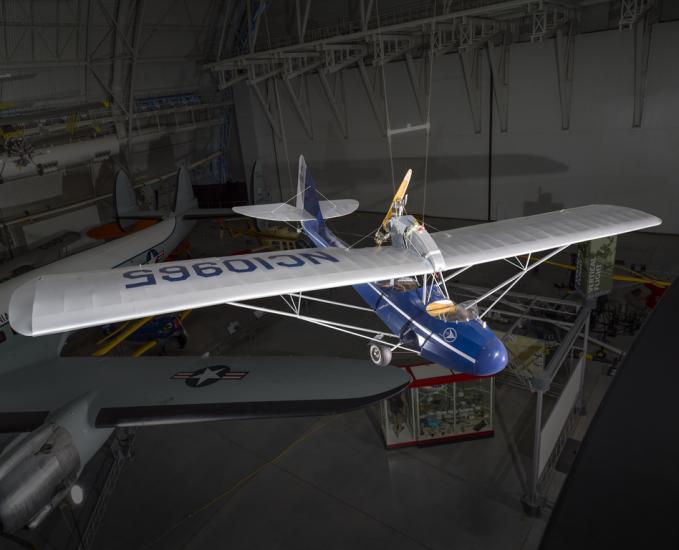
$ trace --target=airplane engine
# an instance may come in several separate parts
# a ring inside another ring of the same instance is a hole
[[[13,532],[25,526],[34,527],[64,498],[76,480],[80,470],[81,460],[78,450],[69,431],[54,423],[46,423],[27,435],[21,436],[0,454],[0,532]]]

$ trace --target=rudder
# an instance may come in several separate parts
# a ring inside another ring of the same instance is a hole
[[[297,208],[310,214],[314,217],[320,226],[324,226],[325,222],[318,199],[316,187],[310,172],[307,167],[304,157],[300,155],[299,160],[297,198],[296,203]]]
[[[182,165],[179,169],[177,176],[177,181],[174,205],[172,212],[176,215],[182,214],[197,207],[198,203],[195,197],[188,168]]]
[[[119,170],[117,173],[114,188],[114,201],[116,218],[122,231],[128,231],[135,223],[135,218],[130,217],[139,210],[137,202],[136,194],[129,178],[125,171]]]

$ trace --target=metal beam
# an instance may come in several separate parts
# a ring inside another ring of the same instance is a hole
[[[225,78],[218,86],[218,90],[224,90],[229,88],[235,84],[244,80],[248,78],[248,74],[242,74],[234,76],[227,81]],[[221,72],[222,76],[225,73]]]
[[[509,86],[509,60],[511,41],[511,35],[508,31],[503,34],[501,45],[495,47],[491,41],[488,41],[485,48],[487,53],[488,61],[493,77],[492,82],[496,108],[499,116],[500,126],[500,132],[506,132],[508,128]]]
[[[567,26],[557,29],[554,38],[554,42],[559,98],[560,102],[561,124],[561,130],[568,130],[570,127],[571,109],[572,101],[573,77],[575,41],[575,22],[570,22]]]
[[[409,79],[421,120],[425,120],[426,116],[425,110],[423,106],[422,96],[423,94],[422,87],[420,84],[420,80],[417,75],[414,61],[410,52],[405,55],[406,66]],[[427,62],[431,62],[430,58],[425,55],[422,59],[423,69]],[[425,85],[427,81],[425,77]]]
[[[253,84],[248,83],[254,92],[266,117],[270,124],[275,135],[279,140],[282,139],[282,134],[275,121],[273,113],[271,113],[268,102],[264,97],[257,83],[251,83]]]
[[[632,28],[634,33],[634,97],[633,120],[633,127],[641,127],[646,93],[647,78],[653,27],[657,19],[657,14],[655,9],[646,9],[641,17],[632,24]]]
[[[309,139],[313,140],[313,131],[311,123],[303,106],[301,100],[304,87],[304,76],[299,77],[300,89],[299,95],[295,93],[290,79],[284,77],[282,80],[289,94],[298,116],[306,132]]]
[[[348,138],[348,131],[346,121],[346,113],[343,117],[336,95],[331,88],[326,75],[324,71],[320,71],[318,74],[323,89],[336,121],[343,137],[346,139]],[[335,76],[336,80],[341,78],[341,73]]]
[[[386,125],[383,120],[381,115],[382,109],[378,105],[378,100],[374,92],[374,84],[371,84],[365,65],[361,59],[358,63],[359,74],[368,98],[369,102],[377,123],[381,136],[386,136]],[[377,76],[378,78],[377,68],[375,68],[375,78],[373,82],[376,82]]]
[[[311,4],[311,0],[306,0],[303,14],[300,3],[300,0],[295,0],[296,16],[297,22],[298,40],[300,44],[304,42],[304,38],[306,31],[310,9]]]
[[[475,133],[479,134],[482,130],[481,83],[480,56],[477,48],[470,48],[459,52],[459,56],[461,64],[466,93],[472,117],[473,128]]]
[[[443,23],[450,23],[456,20],[464,20],[476,17],[481,25],[483,17],[490,17],[494,14],[505,14],[514,10],[516,17],[525,17],[525,10],[538,4],[539,0],[510,0],[504,2],[441,14],[434,16],[428,16],[384,26],[378,29],[362,30],[345,34],[337,34],[333,36],[304,43],[303,47],[308,51],[313,51],[330,45],[356,43],[364,44],[372,42],[381,35],[388,36],[410,31],[421,34],[421,29],[434,25],[438,26]],[[205,65],[205,69],[223,68],[225,64],[241,63],[245,65],[257,57],[271,59],[282,53],[291,52],[299,52],[301,45],[292,39],[288,45],[268,50],[263,50],[254,54],[245,54],[221,61]],[[503,21],[485,20],[486,25],[507,26]]]
[[[134,95],[137,64],[137,59],[139,51],[141,34],[143,26],[143,21],[145,5],[145,0],[138,0],[137,3],[134,24],[136,27],[134,30],[132,47],[133,45],[133,58],[130,66],[129,75],[128,104],[128,118],[127,137],[131,138],[134,107]],[[128,142],[128,148],[131,148],[131,143]]]
[[[365,4],[365,0],[360,0],[360,6],[361,26],[363,32],[367,32],[368,27],[372,12],[374,0],[368,0],[367,7]]]
[[[224,41],[226,36],[226,31],[228,24],[230,20],[231,13],[234,7],[234,0],[224,0],[223,17],[217,51],[216,58],[217,61],[221,60],[224,45]]]
[[[289,63],[289,66],[286,70],[284,77],[286,79],[293,79],[297,77],[320,68],[324,65],[324,60],[320,60],[309,64],[303,63],[304,64],[299,64],[297,69],[293,70],[289,67],[293,67],[292,63]]]

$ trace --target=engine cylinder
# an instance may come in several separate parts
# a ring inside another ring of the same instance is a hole
[[[78,451],[68,430],[53,423],[47,423],[25,436],[21,436],[0,454],[0,531],[11,533],[29,524],[37,517],[42,517],[60,501],[77,478],[81,463]]]

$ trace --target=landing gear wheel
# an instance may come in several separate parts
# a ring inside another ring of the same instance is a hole
[[[388,365],[391,361],[392,357],[392,351],[389,347],[379,344],[375,343],[371,343],[369,347],[369,352],[372,362],[378,366],[384,366]]]

